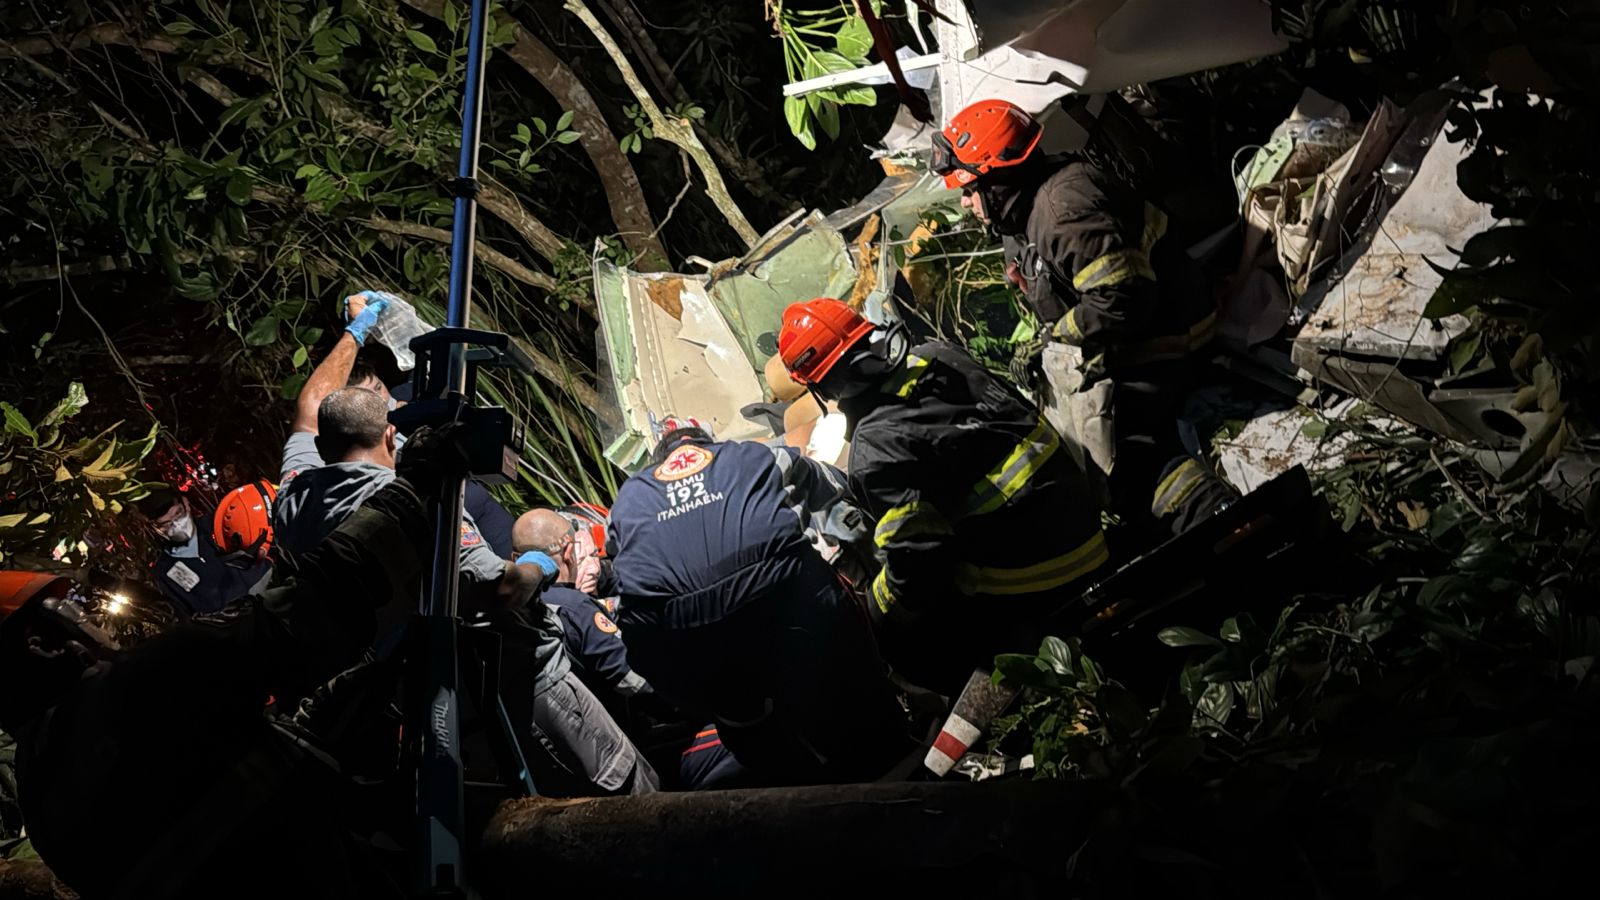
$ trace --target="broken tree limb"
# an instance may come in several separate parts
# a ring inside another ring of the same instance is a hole
[[[606,196],[611,216],[621,239],[632,255],[652,261],[647,270],[655,271],[667,261],[665,248],[655,235],[657,230],[638,176],[605,119],[597,103],[577,74],[540,39],[511,16],[502,12],[498,14],[499,24],[512,26],[514,41],[502,50],[552,95],[563,109],[573,112],[573,130],[579,134],[579,144],[590,158]],[[443,19],[444,0],[401,0],[406,6],[435,19]],[[480,195],[479,202],[487,205],[486,197]]]
[[[706,193],[747,247],[753,247],[760,236],[731,197],[715,162],[688,120],[666,116],[656,103],[619,46],[582,0],[566,0],[564,6],[584,23],[609,56],[650,121],[655,134],[686,151],[697,165],[706,181]]]
[[[19,59],[38,72],[72,93],[80,93],[77,86],[55,71],[21,50],[18,46],[0,37],[0,52],[8,57]],[[149,146],[148,138],[129,124],[106,110],[98,103],[92,100],[86,100],[88,106],[109,126],[140,146]]]
[[[550,292],[556,290],[556,282],[551,276],[531,269],[485,243],[479,240],[474,246],[474,256],[483,263],[517,281]],[[359,220],[375,230],[389,234],[419,238],[448,245],[453,241],[451,233],[443,229],[420,224],[389,219],[379,216]],[[594,300],[585,293],[579,301],[579,305],[594,312]]]
[[[631,0],[599,0],[600,8],[625,37],[637,56],[644,61],[656,87],[669,102],[675,105],[686,105],[691,99],[669,62],[662,56],[643,18]],[[781,207],[787,207],[791,202],[769,184],[765,173],[759,164],[708,129],[695,124],[696,132],[722,165],[746,190],[759,199]]]
[[[525,897],[530,884],[553,896],[572,891],[611,898],[818,897],[853,889],[856,896],[1046,896],[1058,894],[1070,869],[1072,851],[1084,843],[1108,803],[1109,791],[1098,783],[1014,780],[979,783],[894,783],[645,795],[581,800],[526,799],[504,803],[485,830],[474,885],[488,898]]]

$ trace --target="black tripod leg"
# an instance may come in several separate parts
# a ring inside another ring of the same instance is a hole
[[[499,637],[492,633],[469,628],[466,634],[472,661],[476,663],[481,675],[480,679],[467,678],[467,683],[473,687],[472,696],[474,706],[487,733],[502,783],[520,796],[536,796],[537,792],[533,778],[512,720],[499,692],[501,673],[501,650]]]

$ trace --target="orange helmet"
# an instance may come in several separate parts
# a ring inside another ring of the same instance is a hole
[[[1033,152],[1041,138],[1042,128],[1034,118],[1015,104],[1002,100],[980,100],[959,111],[940,134],[935,135],[930,165],[933,172],[943,176],[947,188],[963,188],[991,170],[1020,164]]]
[[[792,304],[784,312],[778,342],[779,355],[795,381],[806,386],[816,385],[851,348],[873,331],[875,326],[838,299],[818,298]]]
[[[0,572],[0,623],[17,612],[31,600],[48,589],[52,589],[49,596],[60,596],[71,583],[66,577],[55,574],[7,570]]]
[[[272,543],[272,504],[276,497],[275,486],[264,480],[241,486],[229,492],[218,505],[214,518],[213,537],[216,544],[232,561],[248,565],[266,559]]]

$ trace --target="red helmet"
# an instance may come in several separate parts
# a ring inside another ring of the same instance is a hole
[[[606,557],[605,549],[607,524],[609,520],[609,512],[606,508],[590,503],[581,501],[564,507],[560,511],[580,529],[587,529],[596,551],[595,556]]]
[[[795,381],[804,385],[815,385],[823,378],[848,350],[872,332],[875,326],[840,300],[828,298],[818,298],[792,304],[784,312],[778,342],[779,355]]]
[[[993,169],[1018,165],[1030,155],[1040,141],[1043,129],[1034,118],[1015,104],[1001,100],[981,100],[966,107],[956,114],[942,132],[934,137],[931,167],[934,172],[943,176],[947,188],[962,188]]]
[[[229,492],[218,505],[214,518],[213,538],[217,546],[227,555],[247,564],[266,559],[272,543],[272,505],[276,497],[275,486],[264,480],[241,486]]]

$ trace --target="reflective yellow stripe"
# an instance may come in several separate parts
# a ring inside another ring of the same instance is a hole
[[[1186,333],[1162,336],[1113,348],[1107,361],[1110,366],[1126,366],[1182,358],[1211,342],[1215,335],[1216,313],[1212,312],[1197,322]]]
[[[943,515],[933,504],[918,501],[890,508],[880,519],[876,527],[874,540],[877,547],[884,548],[890,541],[920,535],[952,534],[951,527]]]
[[[1022,568],[1004,568],[963,565],[958,574],[958,588],[965,594],[1014,595],[1042,592],[1063,586],[1082,577],[1107,562],[1109,555],[1103,533],[1098,531],[1089,539],[1068,553],[1035,565]]]
[[[887,382],[884,387],[885,391],[901,398],[909,398],[919,379],[928,366],[928,360],[914,355],[908,355],[905,360],[904,367],[898,375]]]
[[[1168,222],[1166,214],[1152,204],[1146,203],[1145,208],[1145,223],[1142,238],[1142,247],[1147,254],[1151,252],[1154,246],[1165,233]]]
[[[1146,202],[1140,248],[1114,251],[1097,258],[1078,271],[1073,278],[1073,289],[1080,291],[1112,286],[1135,277],[1141,277],[1155,281],[1156,275],[1150,260],[1150,255],[1155,245],[1165,233],[1168,222],[1167,215],[1153,205]],[[1081,332],[1077,339],[1081,341]]]
[[[1028,483],[1059,447],[1059,436],[1042,417],[1033,429],[1012,451],[1006,458],[974,486],[974,495],[969,507],[968,515],[982,515],[1000,508]]]
[[[1073,279],[1073,288],[1080,292],[1115,285],[1135,277],[1141,277],[1154,280],[1155,275],[1147,254],[1141,250],[1120,250],[1108,253],[1092,261],[1076,273]]]
[[[1073,344],[1081,344],[1084,339],[1084,335],[1076,319],[1076,306],[1058,321],[1055,329],[1057,338]]]
[[[870,593],[880,612],[886,615],[889,614],[890,608],[896,603],[896,599],[887,584],[886,575],[887,569],[880,569],[871,584]]]
[[[1204,482],[1205,473],[1197,461],[1190,459],[1181,463],[1158,485],[1153,494],[1151,510],[1158,519],[1175,513],[1188,496]]]

